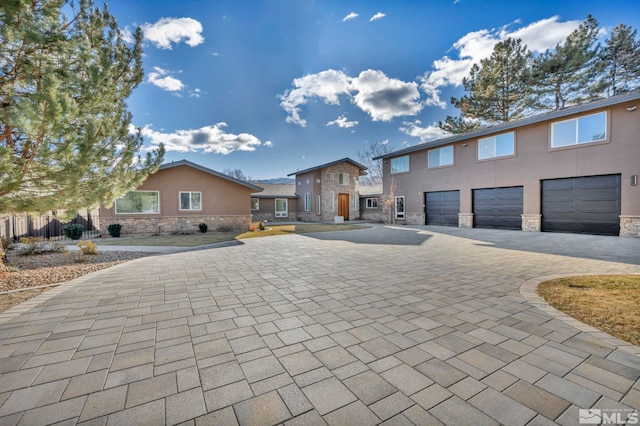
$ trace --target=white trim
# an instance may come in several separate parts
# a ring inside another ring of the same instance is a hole
[[[551,123],[551,128],[550,147],[553,149],[558,148],[573,147],[573,146],[607,141],[608,135],[608,115],[607,111],[601,111],[596,113],[583,115],[566,120],[557,121]],[[589,117],[593,117],[601,114],[604,114],[604,138],[595,140],[584,141],[580,142],[579,137],[580,125],[579,127],[580,120]],[[574,142],[561,145],[555,145],[554,134],[555,126],[561,124],[570,122],[575,120],[575,140]]]
[[[178,201],[179,207],[179,211],[202,211],[202,192],[198,191],[179,191],[179,196]],[[200,196],[200,208],[194,209],[196,208],[192,208],[192,204],[193,202],[192,198],[192,194],[199,194]],[[182,194],[189,194],[189,208],[187,209],[183,209],[182,206]]]
[[[259,210],[259,198],[253,197],[251,197],[251,210],[253,211],[255,211]],[[253,203],[255,199],[256,204],[256,208],[253,208]]]
[[[406,208],[405,197],[403,196],[396,196],[394,199],[394,206],[395,218],[398,219],[405,219],[406,215]],[[399,199],[401,199],[402,211],[397,210],[399,206],[398,201]]]
[[[316,208],[316,212],[318,215],[321,214],[321,196],[319,195],[317,195],[316,200],[317,205]]]
[[[477,156],[478,160],[485,160],[499,158],[514,156],[515,154],[515,150],[516,138],[515,131],[494,135],[489,137],[483,138],[478,139],[477,146]],[[499,155],[497,152],[498,138],[507,135],[512,135],[511,142],[512,153]],[[493,144],[493,155],[481,156],[481,145],[486,142]]]
[[[376,197],[370,197],[365,199],[365,208],[368,209],[378,209],[378,198]]]
[[[390,173],[392,174],[405,173],[410,172],[410,157],[409,155],[405,155],[399,157],[391,158],[390,163]],[[394,160],[398,161],[406,158],[406,163],[407,167],[405,171],[404,169],[394,171],[393,165],[394,161]]]
[[[330,196],[330,211],[335,211],[335,195],[334,191],[331,191]]]
[[[277,218],[282,217],[288,217],[288,200],[285,198],[276,198],[274,202],[275,217]],[[277,209],[278,201],[280,201],[284,202],[284,205],[285,209],[283,210],[278,211]]]
[[[311,193],[308,192],[304,194],[304,211],[307,212],[311,211],[312,209],[312,202]]]

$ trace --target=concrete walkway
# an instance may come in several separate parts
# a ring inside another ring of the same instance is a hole
[[[256,425],[491,424],[520,425],[579,424],[579,409],[592,408],[607,416],[626,416],[640,406],[640,358],[637,347],[618,348],[613,340],[567,323],[532,298],[531,288],[544,277],[561,274],[610,273],[640,273],[640,239],[434,227],[375,227],[366,230],[250,239],[230,246],[142,258],[74,280],[0,315],[0,424],[160,425],[165,424],[215,425],[252,424]]]

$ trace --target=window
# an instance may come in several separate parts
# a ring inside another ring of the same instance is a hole
[[[350,183],[349,178],[349,174],[347,173],[339,173],[338,176],[338,181],[339,185],[349,185]]]
[[[601,113],[593,114],[568,120],[552,123],[552,138],[551,147],[554,148],[606,140],[607,115],[606,111]]]
[[[317,206],[317,214],[321,214],[321,199],[320,195],[318,195],[316,200]]]
[[[259,210],[259,199],[257,198],[251,198],[251,210]]]
[[[311,211],[311,194],[309,193],[305,193],[304,198],[304,210],[307,211]]]
[[[117,214],[159,214],[159,191],[130,191],[121,198],[117,199],[115,202],[115,210]]]
[[[405,156],[401,157],[393,158],[391,160],[391,173],[393,174],[398,173],[409,172],[410,168],[409,165],[410,161],[409,160],[409,156]]]
[[[510,132],[508,133],[502,134],[478,140],[478,160],[501,157],[514,155],[515,151],[514,132]]]
[[[405,217],[405,197],[403,196],[397,196],[394,201],[395,209],[395,215],[396,219],[404,219]]]
[[[275,217],[288,217],[288,200],[286,199],[275,199]]]
[[[445,166],[453,164],[453,145],[446,146],[428,151],[428,167],[431,168]]]
[[[332,191],[330,194],[330,211],[335,211],[335,193]]]
[[[366,208],[369,209],[374,209],[378,208],[378,199],[376,198],[366,198]]]
[[[201,210],[201,192],[179,192],[180,204],[180,210],[183,211],[197,210]]]

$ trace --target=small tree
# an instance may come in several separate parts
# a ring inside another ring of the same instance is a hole
[[[374,160],[374,158],[379,157],[391,152],[393,148],[388,144],[388,140],[383,140],[385,141],[372,142],[359,148],[357,155],[358,161],[367,168],[367,175],[365,179],[361,178],[359,182],[366,184],[373,185],[382,183],[383,173],[382,159]]]
[[[249,182],[253,180],[251,176],[245,175],[241,169],[225,169],[224,168],[223,173],[229,176],[238,180]]]

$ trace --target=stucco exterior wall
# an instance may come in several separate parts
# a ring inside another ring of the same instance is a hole
[[[122,233],[161,233],[184,232],[188,229],[196,230],[199,223],[206,222],[210,230],[214,230],[221,224],[229,225],[236,229],[248,229],[251,219],[250,200],[253,189],[186,165],[182,165],[159,170],[150,176],[135,190],[159,192],[159,214],[126,214],[116,213],[115,204],[109,208],[100,207],[100,216],[101,224],[104,228],[111,223],[119,223],[123,225]],[[180,211],[179,192],[201,192],[201,210],[193,211]]]
[[[454,165],[428,169],[428,148],[410,153],[410,171],[405,173],[390,174],[390,158],[383,160],[384,194],[405,195],[407,223],[424,220],[424,193],[432,191],[460,190],[460,213],[472,214],[472,189],[517,186],[523,186],[523,216],[527,223],[527,231],[536,227],[535,215],[541,215],[541,181],[547,179],[614,174],[621,174],[621,216],[640,216],[640,186],[630,186],[631,175],[640,175],[640,109],[627,112],[627,107],[632,107],[638,102],[632,101],[604,108],[515,128],[515,156],[478,161],[478,138],[461,140],[454,143]],[[551,123],[600,112],[605,110],[608,115],[607,139],[603,142],[588,143],[559,148],[550,148]],[[621,235],[627,227],[623,227],[621,221]]]

